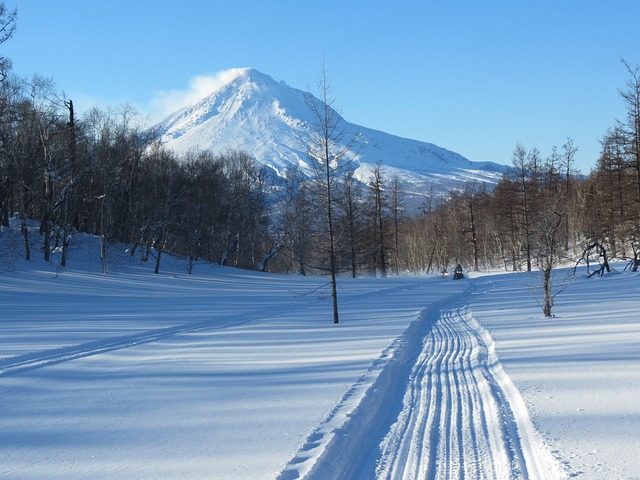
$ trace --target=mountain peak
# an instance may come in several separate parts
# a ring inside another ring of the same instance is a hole
[[[311,171],[305,145],[313,144],[315,119],[308,105],[309,93],[289,86],[253,68],[234,68],[218,74],[219,80],[210,94],[196,103],[172,114],[157,126],[161,134],[161,141],[169,148],[179,152],[195,149],[211,150],[218,153],[228,150],[243,150],[255,157],[258,162],[282,174],[290,164]],[[417,195],[432,189],[444,193],[469,181],[496,183],[505,167],[491,162],[472,162],[458,154],[430,143],[402,138],[340,120],[345,141],[351,138],[358,138],[357,145],[352,145],[356,168],[356,176],[367,183],[375,165],[380,162],[389,173],[406,181]]]
[[[222,81],[223,85],[221,88],[232,83],[237,82],[264,83],[276,83],[273,78],[251,67],[244,67],[242,68],[233,68],[219,73],[218,75]]]

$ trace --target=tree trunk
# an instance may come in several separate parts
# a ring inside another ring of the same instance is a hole
[[[28,231],[26,219],[26,215],[27,214],[23,213],[20,215],[21,219],[21,233],[23,237],[23,240],[25,252],[25,260],[30,262],[30,247],[28,235]]]
[[[543,302],[543,312],[545,317],[553,317],[552,312],[553,302],[553,298],[551,290],[552,288],[552,266],[547,266],[543,271],[543,289],[544,293]]]
[[[159,268],[162,254],[162,250],[161,248],[157,250],[156,262],[155,263],[154,273],[157,274],[159,273]]]

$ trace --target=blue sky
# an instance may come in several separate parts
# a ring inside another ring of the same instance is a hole
[[[39,74],[53,79],[57,89],[81,107],[116,105],[128,102],[155,120],[170,100],[193,97],[193,91],[208,83],[202,79],[233,67],[253,67],[296,88],[313,90],[323,58],[342,114],[348,121],[401,136],[431,142],[459,153],[472,160],[489,160],[509,165],[516,143],[539,148],[544,156],[571,137],[578,148],[577,165],[585,174],[595,166],[600,150],[599,139],[625,112],[618,90],[624,88],[628,75],[619,58],[623,57],[633,66],[640,64],[640,0],[444,1],[338,1],[306,2],[297,0],[249,1],[185,0],[181,2],[138,0],[89,1],[85,0],[4,0],[8,8],[18,7],[18,24],[14,37],[0,47],[0,54],[12,59],[15,72],[22,75]]]

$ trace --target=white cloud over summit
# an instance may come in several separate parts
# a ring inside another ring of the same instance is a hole
[[[150,115],[153,121],[160,121],[170,114],[175,112],[180,109],[194,104],[233,80],[247,70],[246,68],[234,68],[215,73],[210,75],[205,74],[193,76],[189,81],[188,87],[184,90],[171,90],[167,91],[161,90],[156,92],[150,102]]]

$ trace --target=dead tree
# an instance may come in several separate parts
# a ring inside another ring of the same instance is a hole
[[[607,250],[604,244],[599,241],[594,241],[585,246],[581,257],[577,262],[574,268],[574,275],[577,268],[580,263],[585,262],[587,269],[587,276],[590,278],[595,275],[602,277],[605,273],[610,273],[611,270],[608,259]],[[593,258],[598,263],[598,267],[591,272],[591,264]]]

